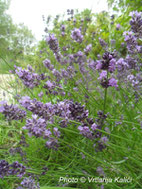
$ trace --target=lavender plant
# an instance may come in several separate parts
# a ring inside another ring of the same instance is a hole
[[[73,11],[68,10],[69,20],[58,24],[58,17],[54,23],[55,27],[52,31],[46,30],[47,35],[45,40],[46,48],[41,50],[40,55],[45,51],[45,53],[41,59],[41,66],[44,66],[44,73],[40,73],[28,65],[26,70],[20,67],[15,67],[15,74],[28,89],[24,93],[19,96],[17,101],[24,110],[20,109],[17,105],[8,105],[5,101],[0,107],[0,111],[8,121],[15,120],[14,123],[19,125],[19,129],[18,134],[24,139],[18,143],[15,140],[16,145],[20,145],[26,153],[24,158],[27,167],[32,167],[27,172],[38,175],[39,179],[39,184],[30,176],[26,176],[18,188],[40,188],[38,184],[53,186],[66,186],[84,188],[96,188],[135,187],[140,187],[141,181],[137,182],[137,175],[141,178],[138,167],[135,167],[135,175],[130,170],[128,162],[139,164],[141,157],[138,152],[140,150],[141,130],[140,126],[141,112],[141,103],[140,101],[142,76],[141,71],[141,27],[142,13],[136,11],[131,13],[130,30],[124,32],[123,42],[126,48],[126,53],[124,56],[115,46],[117,42],[113,39],[110,39],[113,34],[111,30],[109,39],[105,40],[102,36],[98,36],[99,31],[93,27],[91,22],[90,13],[81,18],[80,15],[75,16]],[[69,180],[73,175],[78,179],[81,177],[90,178],[96,177],[100,178],[113,177],[112,179],[126,176],[133,177],[134,182],[102,182],[89,182],[83,183],[79,182],[68,182],[60,181],[60,177],[64,177]],[[10,164],[3,159],[0,163],[1,177],[13,175],[22,176],[25,174],[25,167],[17,162]],[[115,18],[113,15],[110,19],[109,28],[114,26]],[[121,30],[121,27],[119,23],[115,26],[116,33]],[[98,44],[99,54],[94,50]],[[89,33],[91,29],[94,31],[91,38]],[[135,162],[134,151],[138,156]],[[43,166],[48,169],[43,171]],[[20,123],[19,120],[25,120]],[[12,136],[9,130],[9,136]],[[122,169],[119,168],[121,163]],[[12,152],[10,156],[14,156]],[[136,105],[133,103],[137,101]]]

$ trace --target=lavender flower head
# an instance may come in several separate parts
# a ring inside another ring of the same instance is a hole
[[[133,54],[139,52],[141,50],[140,46],[138,46],[137,42],[137,38],[132,31],[126,31],[123,33],[124,39],[124,40],[127,44],[127,48],[130,54],[131,53]]]
[[[97,79],[102,80],[107,78],[107,71],[102,71],[100,74],[99,78]]]
[[[107,137],[105,136],[103,137],[101,137],[100,142],[103,144],[107,144],[108,140],[109,141]]]
[[[17,175],[17,177],[21,177],[19,178],[23,177],[24,173],[25,175],[26,167],[22,165],[22,164],[17,161],[16,161],[14,162],[11,164],[10,163],[10,168],[8,172],[9,175]]]
[[[11,164],[8,163],[8,162],[4,160],[0,160],[0,178],[2,178],[6,176],[15,175],[18,177],[22,177],[25,173],[26,169],[26,167],[21,164],[20,163],[16,161]]]
[[[41,117],[47,121],[48,120],[53,119],[53,115],[55,114],[55,110],[53,105],[50,103],[43,104],[42,102],[38,101],[36,100],[38,99],[31,99],[31,98],[27,96],[23,96],[25,97],[22,97],[19,101],[20,104],[25,108],[30,111],[34,114],[39,115],[37,116]]]
[[[84,50],[84,51],[87,55],[92,49],[92,44],[89,44],[89,46],[88,44]]]
[[[37,95],[41,98],[42,98],[44,94],[42,91]]]
[[[1,102],[2,105],[0,107],[0,111],[3,115],[4,113],[5,118],[9,121],[14,120],[23,120],[26,116],[26,111],[23,110],[18,107],[18,105],[12,105],[14,104],[8,105],[7,102],[3,102],[5,101]]]
[[[122,58],[121,58],[117,60],[116,65],[117,69],[119,72],[127,70],[129,67],[128,63],[126,62],[127,61]]]
[[[120,24],[117,24],[116,26],[116,30],[119,30],[120,28]]]
[[[31,66],[27,66],[27,69],[23,69],[20,67],[16,67],[15,65],[15,72],[17,75],[22,81],[25,86],[31,88],[31,89],[40,84],[40,80],[44,80],[46,78],[45,75],[42,74],[40,75],[36,73],[34,73],[34,71],[32,67]]]
[[[64,32],[66,28],[65,25],[62,24],[61,27],[61,31]]]
[[[58,41],[54,34],[50,34],[46,39],[47,43],[48,43],[49,47],[54,53],[58,53],[59,51],[59,46]]]
[[[21,189],[25,189],[26,188],[27,189],[40,189],[39,183],[35,183],[37,182],[31,177],[26,177],[26,179],[25,177],[21,183],[22,186]],[[20,187],[16,188],[18,189],[19,188],[20,189]],[[23,187],[24,187],[24,188],[23,188]]]
[[[101,38],[99,38],[99,42],[102,47],[107,47],[107,43]]]
[[[58,141],[58,140],[54,138],[50,138],[46,143],[46,147],[49,147],[47,148],[57,150],[59,146]]]
[[[107,78],[107,72],[106,71],[102,71],[100,74],[100,77],[97,79],[101,80],[101,83],[102,87],[107,88],[111,86],[112,87],[118,88],[116,87],[118,87],[117,80],[114,78]]]
[[[92,132],[88,126],[79,126],[78,129],[79,130],[81,135],[85,136],[87,138],[91,139],[92,137]]]
[[[46,129],[47,125],[46,121],[44,119],[40,118],[38,120],[38,116],[36,115],[32,115],[32,119],[30,119],[26,120],[26,125],[22,128],[28,130],[30,136],[34,135],[34,136],[38,137],[42,137],[46,138],[50,137],[51,133],[52,134],[50,130],[48,128],[48,130]]]
[[[109,81],[108,86],[114,87],[117,88],[118,87],[117,80],[114,78],[110,78]]]
[[[8,175],[9,167],[9,163],[8,162],[4,160],[0,160],[0,178],[4,178],[3,177]]]
[[[50,70],[53,70],[54,68],[54,66],[52,65],[50,60],[49,59],[45,59],[43,62],[44,66]]]
[[[98,130],[98,125],[95,123],[93,123],[91,127],[91,128],[94,132],[97,128]]]
[[[102,60],[98,60],[97,62],[96,69],[101,70],[99,69],[103,70],[107,70],[112,73],[116,69],[115,64],[116,66],[116,61],[113,54],[114,53],[106,52],[103,54],[103,59]]]
[[[75,28],[71,33],[71,38],[77,42],[80,43],[83,41],[83,35],[81,33],[80,29]]]
[[[129,15],[133,18],[130,20],[131,29],[136,35],[138,37],[142,37],[142,12],[134,11],[129,13],[131,14]]]

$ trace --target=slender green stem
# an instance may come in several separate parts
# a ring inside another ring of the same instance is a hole
[[[105,88],[104,99],[103,114],[105,114],[106,105],[107,99],[107,88]]]

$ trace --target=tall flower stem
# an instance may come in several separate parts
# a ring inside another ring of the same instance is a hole
[[[107,96],[108,88],[105,88],[104,93],[104,99],[103,112],[103,116],[105,113],[106,106],[107,100]],[[107,69],[107,81],[108,79],[109,73]]]
[[[107,88],[105,88],[104,95],[104,101],[103,110],[103,114],[105,114],[106,105],[107,99]]]
[[[103,111],[103,115],[105,115],[106,106],[107,100],[108,86],[106,89],[105,87],[104,96],[104,100]],[[112,50],[111,41],[111,24],[109,20],[108,30],[109,28],[109,50],[111,51]],[[107,80],[108,82],[109,73],[107,69]],[[102,121],[101,125],[103,126],[104,119],[102,119]],[[110,11],[109,10],[109,12],[110,12]]]

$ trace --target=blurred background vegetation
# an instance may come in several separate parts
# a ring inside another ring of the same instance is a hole
[[[33,44],[35,40],[35,39],[32,33],[28,28],[27,26],[26,26],[22,23],[18,25],[13,23],[11,16],[8,13],[7,15],[7,10],[8,10],[10,5],[10,1],[4,0],[0,0],[0,73],[7,73],[11,66],[11,68],[12,68],[14,64],[18,64],[18,62],[22,60],[24,57],[26,55],[33,50]]]
[[[68,33],[74,28],[74,24],[73,19],[77,19],[76,27],[80,27],[80,23],[81,19],[89,18],[91,20],[83,22],[84,31],[87,27],[87,32],[88,34],[85,39],[86,44],[93,43],[93,50],[94,54],[91,58],[95,59],[99,53],[101,55],[101,47],[99,44],[99,36],[107,43],[111,46],[111,40],[116,39],[120,39],[115,41],[115,50],[120,49],[120,45],[123,40],[123,32],[129,30],[129,25],[128,23],[130,18],[129,13],[134,10],[142,11],[141,0],[107,0],[109,8],[109,12],[104,11],[96,14],[87,9],[80,13],[76,10],[74,13],[74,17],[72,18],[65,19],[65,16],[61,15],[57,15],[55,18],[49,17],[45,18],[43,15],[43,21],[46,23],[45,34],[46,37],[46,32],[51,33],[55,33],[60,40],[59,42],[61,47],[65,45],[69,39],[69,36],[67,35],[63,37],[60,36],[60,28],[61,24],[65,24],[67,28],[66,31]],[[14,24],[11,17],[7,12],[9,8],[11,0],[0,0],[0,73],[9,73],[9,70],[13,68],[14,65],[21,65],[25,67],[27,64],[31,64],[34,66],[39,67],[39,62],[47,58],[49,51],[45,41],[45,38],[37,43],[35,38],[30,29],[22,23],[18,24]],[[122,56],[125,56],[125,45],[121,49]],[[116,28],[117,24],[120,24],[120,29],[119,32]],[[76,47],[75,51],[80,48]]]

